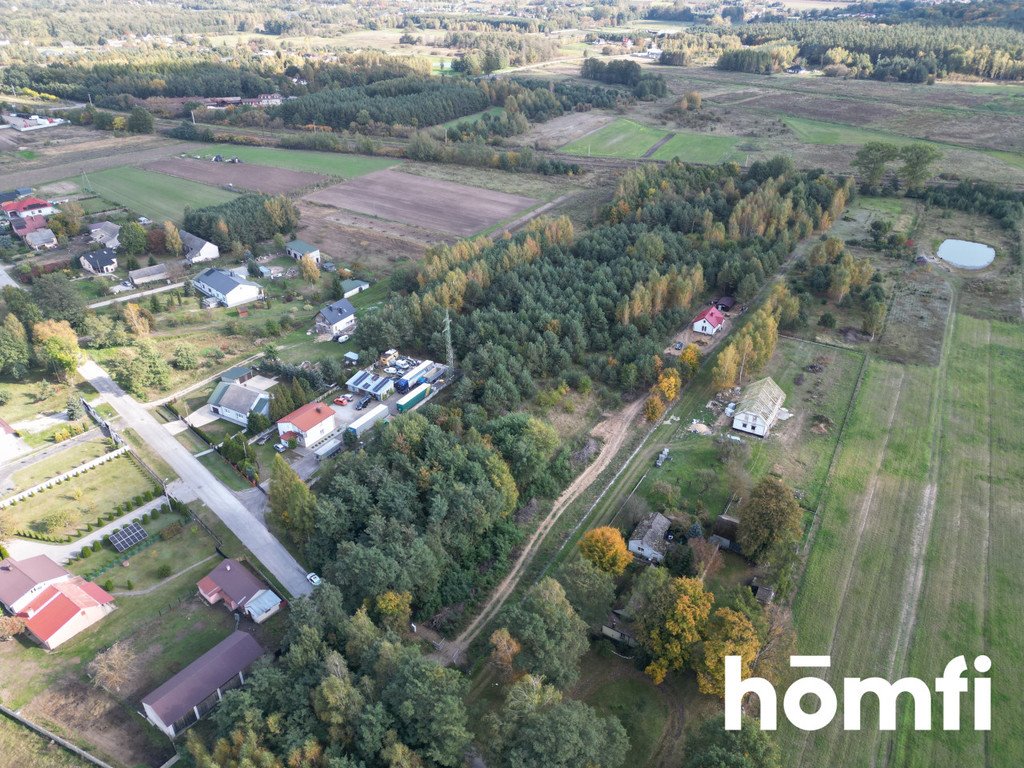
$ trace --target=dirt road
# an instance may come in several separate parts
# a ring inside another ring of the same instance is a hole
[[[523,547],[511,570],[490,596],[470,625],[454,640],[447,643],[432,656],[443,664],[461,663],[466,651],[487,624],[501,609],[518,584],[521,577],[547,535],[563,513],[598,477],[610,464],[627,438],[643,404],[643,400],[639,399],[616,412],[593,428],[591,435],[602,440],[602,447],[597,457],[561,494],[546,517],[541,522]]]

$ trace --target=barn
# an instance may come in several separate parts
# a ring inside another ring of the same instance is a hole
[[[733,415],[733,429],[764,437],[768,435],[779,414],[786,397],[784,392],[770,376],[748,385]]]

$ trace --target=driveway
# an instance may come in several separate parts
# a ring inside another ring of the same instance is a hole
[[[90,382],[123,419],[126,427],[132,428],[149,447],[171,466],[178,475],[187,495],[202,500],[294,597],[310,594],[312,588],[305,578],[306,571],[260,521],[182,445],[140,404],[124,392],[99,365],[90,359],[79,368],[79,373]]]

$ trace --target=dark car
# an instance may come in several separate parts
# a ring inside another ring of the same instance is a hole
[[[372,398],[370,395],[366,395],[358,401],[355,407],[357,411],[365,408],[370,402]]]

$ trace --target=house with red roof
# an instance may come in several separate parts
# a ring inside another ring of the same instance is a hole
[[[17,615],[25,619],[26,628],[30,635],[46,649],[52,650],[99,621],[115,609],[112,596],[99,586],[80,577],[75,577],[67,581],[58,582],[47,587]]]
[[[37,217],[45,217],[53,214],[57,211],[49,202],[34,196],[24,198],[7,202],[0,204],[0,208],[6,213],[9,219],[21,218],[25,219]]]
[[[6,610],[16,615],[37,598],[44,589],[57,583],[72,579],[72,574],[59,564],[44,554],[22,560],[16,560],[9,558],[0,561],[0,602]]]
[[[328,405],[321,402],[313,402],[302,406],[278,421],[277,426],[281,441],[286,443],[294,439],[301,446],[310,447],[331,434],[335,429],[335,411]]]
[[[700,333],[713,336],[721,329],[724,323],[724,314],[716,307],[712,306],[704,309],[694,318],[692,325],[694,331]]]

